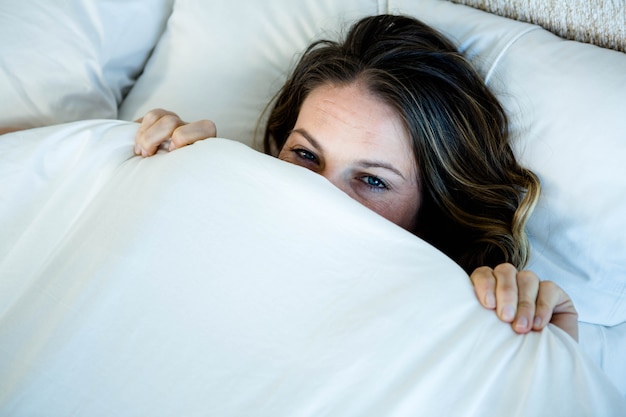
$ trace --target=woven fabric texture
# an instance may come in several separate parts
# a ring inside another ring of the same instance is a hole
[[[483,0],[449,0],[455,3],[467,5],[496,14],[510,18],[539,25],[552,32],[564,38],[593,44],[603,47],[626,52],[626,0]]]

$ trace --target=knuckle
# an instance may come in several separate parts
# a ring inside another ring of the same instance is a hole
[[[498,265],[494,268],[494,272],[499,273],[506,274],[517,273],[517,269],[512,264],[508,263],[503,263]]]
[[[540,281],[537,275],[530,271],[525,270],[519,272],[516,277],[519,286],[529,289],[529,290],[534,289],[535,292],[540,283]]]
[[[163,124],[163,126],[168,127],[173,129],[182,124],[182,122],[179,117],[174,114],[169,113],[164,115],[160,118],[159,122]]]
[[[492,268],[491,268],[487,266],[483,266],[476,268],[472,274],[473,275],[481,275],[479,276],[491,275],[492,271],[493,271]]]
[[[490,287],[495,285],[495,277],[493,276],[492,269],[488,267],[480,267],[476,268],[470,276],[470,280],[474,283],[475,286]]]
[[[211,120],[205,119],[206,120],[201,120],[198,122],[202,130],[208,134],[210,135],[207,137],[211,137],[215,136],[216,132],[216,127],[215,123]]]
[[[548,280],[545,281],[541,281],[540,285],[542,288],[543,289],[552,290],[556,290],[560,288],[552,281]]]
[[[187,135],[185,131],[180,128],[180,126],[179,126],[172,132],[171,136],[171,140],[175,145],[180,146],[186,144],[190,140],[189,135]]]
[[[155,108],[148,112],[150,113],[157,116],[160,116],[164,114],[170,113],[172,113],[162,108]]]
[[[496,280],[496,285],[499,290],[507,292],[513,292],[517,294],[518,290],[518,286],[517,282],[514,277],[508,276],[497,276]]]
[[[541,281],[539,284],[539,292],[543,296],[539,298],[543,298],[550,297],[548,298],[558,297],[562,290],[557,284],[552,281]]]
[[[149,111],[144,115],[143,120],[145,122],[148,124],[152,124],[153,123],[161,117],[165,111],[165,110],[158,108],[157,109],[153,109]]]

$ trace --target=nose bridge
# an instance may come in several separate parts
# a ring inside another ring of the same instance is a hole
[[[325,166],[323,170],[319,173],[323,176],[336,187],[345,193],[352,197],[353,197],[350,186],[350,182],[346,175],[342,170],[335,167],[329,166]]]

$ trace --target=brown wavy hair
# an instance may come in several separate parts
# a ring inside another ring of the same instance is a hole
[[[295,123],[303,101],[312,90],[324,84],[341,85],[359,82],[398,113],[411,138],[422,195],[417,227],[413,232],[445,253],[469,272],[479,266],[509,262],[520,268],[526,264],[530,252],[525,230],[525,224],[538,198],[540,190],[539,180],[533,173],[518,164],[510,146],[508,120],[504,109],[478,73],[452,42],[431,27],[412,17],[392,15],[379,15],[365,18],[352,25],[343,42],[327,40],[316,41],[304,52],[287,81],[274,98],[264,134],[264,151],[275,155],[280,151]]]

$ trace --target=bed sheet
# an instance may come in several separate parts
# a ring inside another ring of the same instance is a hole
[[[537,26],[508,19],[465,6],[441,0],[345,0],[295,0],[274,2],[270,5],[254,0],[210,4],[202,0],[177,0],[167,26],[142,74],[120,107],[120,119],[135,120],[151,109],[162,107],[176,112],[184,120],[212,119],[217,123],[219,134],[260,146],[263,109],[282,84],[300,54],[313,39],[336,39],[347,30],[348,24],[363,15],[387,12],[407,14],[418,18],[449,36],[476,67],[500,100],[510,117],[513,149],[520,162],[538,175],[542,184],[542,195],[527,225],[531,249],[529,267],[543,279],[553,280],[565,290],[576,304],[581,321],[609,328],[626,324],[626,193],[614,191],[626,189],[626,117],[626,54],[563,39]],[[196,59],[199,50],[210,59]],[[626,379],[622,383],[626,395]]]
[[[111,121],[88,121],[7,134],[0,139],[0,227],[3,231],[0,254],[0,415],[169,416],[173,415],[268,416],[350,415],[359,416],[445,415],[450,416],[626,416],[626,403],[611,383],[568,336],[555,327],[521,337],[478,304],[466,274],[443,254],[347,197],[319,175],[259,153],[239,143],[221,138],[146,159],[132,156],[132,146],[137,124]]]

